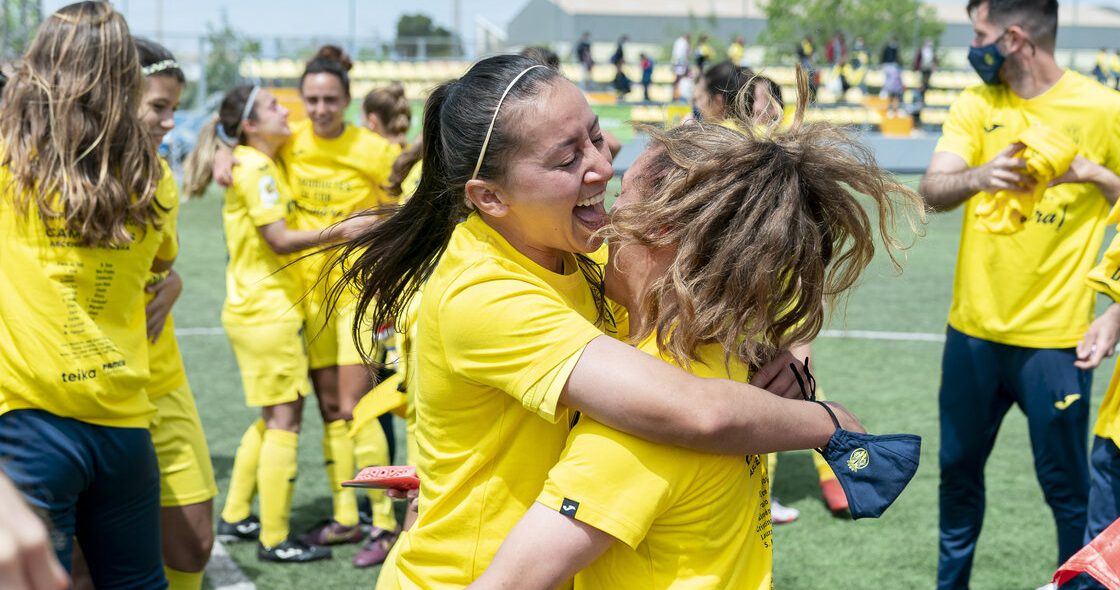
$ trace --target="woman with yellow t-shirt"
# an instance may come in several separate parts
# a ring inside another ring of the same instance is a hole
[[[146,291],[146,307],[150,376],[148,393],[158,412],[150,430],[160,469],[160,520],[164,569],[171,590],[197,590],[201,588],[204,569],[208,561],[214,539],[212,509],[217,490],[207,443],[176,339],[171,309],[182,291],[182,280],[174,270],[151,274]],[[164,46],[146,39],[135,38],[144,83],[139,115],[154,148],[158,148],[164,137],[175,126],[174,117],[186,78],[174,57]],[[88,569],[80,566],[75,568],[75,587],[83,587],[81,580],[88,577]],[[172,197],[178,202],[177,189]],[[76,564],[82,563],[76,553]]]
[[[226,299],[222,312],[222,322],[239,365],[247,404],[261,409],[261,418],[248,428],[237,453],[218,535],[239,538],[253,538],[250,508],[254,486],[260,495],[259,560],[282,562],[307,562],[330,557],[330,549],[308,545],[289,535],[290,506],[298,464],[296,455],[304,397],[308,392],[307,373],[308,361],[303,339],[305,321],[299,302],[302,292],[298,277],[288,265],[288,254],[319,246],[368,225],[369,219],[351,219],[325,230],[290,230],[288,222],[291,199],[285,175],[275,160],[289,136],[288,113],[271,93],[256,86],[240,86],[229,91],[221,103],[217,120],[205,129],[188,163],[187,193],[199,196],[206,188],[217,136],[238,142],[233,154],[241,163],[233,172],[233,182],[226,192],[222,215],[229,257],[226,276]]]
[[[851,187],[866,189],[879,216],[890,219],[905,205],[910,213],[920,211],[918,197],[869,161],[856,156],[860,149],[838,129],[826,124],[800,125],[762,137],[716,124],[686,124],[667,131],[651,130],[652,144],[627,172],[606,233],[611,253],[606,275],[607,294],[628,309],[630,337],[642,351],[683,367],[694,375],[746,381],[750,370],[793,343],[810,340],[823,323],[824,306],[853,286],[874,255],[876,237],[889,247],[897,243],[882,225],[878,236]],[[766,462],[758,456],[715,455],[649,442],[584,417],[574,426],[558,465],[554,466],[536,502],[506,540],[488,570],[471,588],[550,589],[575,575],[575,588],[667,588],[767,590],[772,587],[772,536]],[[775,289],[773,276],[785,276],[791,288]]]
[[[293,194],[292,227],[307,230],[323,229],[358,211],[397,204],[383,189],[401,147],[362,127],[348,124],[343,116],[350,103],[349,60],[338,47],[324,46],[307,66],[300,80],[300,93],[309,119],[293,125],[293,133],[280,152]],[[340,486],[355,474],[355,448],[348,435],[353,408],[373,384],[353,341],[354,309],[352,296],[327,305],[327,296],[338,277],[324,272],[329,257],[321,254],[297,263],[301,276],[308,327],[306,333],[311,375],[324,424],[323,452],[333,496],[333,516],[303,537],[306,542],[325,545],[362,540],[355,492]],[[388,509],[374,510],[374,526],[388,536],[398,527],[390,505],[384,502],[378,505]],[[375,326],[363,323],[360,332],[371,339]]]
[[[407,134],[411,124],[412,109],[401,84],[393,83],[389,85],[372,89],[362,100],[362,117],[365,128],[401,149],[390,168],[384,184],[379,188],[384,194],[382,205],[395,204],[402,194],[405,178],[395,178],[399,159],[406,153],[417,153],[407,146]],[[395,543],[398,535],[398,526],[392,500],[381,490],[367,490],[368,505],[359,501],[359,515],[364,519],[368,514],[372,527],[366,541],[353,559],[355,567],[368,567],[382,563]],[[385,413],[376,421],[369,421],[362,424],[352,423],[351,428],[357,470],[374,465],[390,465],[396,448],[392,413]],[[404,352],[400,345],[404,342],[403,335],[393,335],[397,353],[403,356]],[[381,382],[381,387],[399,388],[404,375],[390,382]],[[399,372],[406,363],[399,363]]]
[[[138,114],[143,79],[136,48],[124,18],[105,2],[79,2],[60,9],[43,21],[4,92],[4,107],[0,115],[0,284],[0,350],[0,467],[37,511],[51,519],[53,544],[59,560],[69,569],[75,537],[82,547],[95,587],[166,588],[161,558],[159,469],[149,429],[156,411],[146,389],[150,379],[143,292],[150,273],[168,270],[178,251],[172,212],[178,205],[172,176],[167,173]]]
[[[613,171],[597,120],[579,89],[554,70],[522,56],[500,55],[479,61],[461,78],[439,85],[428,98],[424,119],[424,168],[416,194],[396,213],[346,245],[340,255],[351,261],[343,280],[360,291],[356,308],[360,318],[368,309],[376,325],[397,318],[425,277],[418,315],[416,415],[420,473],[419,519],[398,543],[379,581],[379,588],[452,588],[470,584],[489,564],[501,542],[533,502],[562,449],[576,411],[653,441],[736,455],[822,446],[835,430],[825,410],[812,403],[779,397],[744,383],[717,379],[700,379],[604,334],[615,325],[602,289],[601,266],[589,257],[603,244],[594,234],[607,221],[602,199]],[[791,359],[786,355],[755,378],[786,394],[788,383],[774,380]],[[855,418],[838,406],[845,426],[861,430]]]
[[[278,154],[292,191],[291,227],[303,230],[322,230],[358,211],[397,204],[395,199],[383,189],[400,147],[364,128],[346,123],[344,114],[351,101],[349,74],[351,63],[339,47],[326,45],[309,61],[300,79],[300,92],[308,119],[296,122]],[[356,542],[363,540],[355,493],[340,485],[355,474],[355,449],[348,432],[354,406],[373,385],[350,331],[354,323],[353,298],[345,294],[329,305],[327,294],[333,290],[338,275],[326,273],[327,255],[315,255],[295,261],[307,324],[305,333],[311,377],[324,426],[322,445],[325,466],[332,492],[333,515],[302,537],[305,542],[320,545]],[[214,171],[219,183],[228,185],[234,158],[227,152],[220,152]],[[388,532],[397,527],[391,511],[375,511],[375,526]],[[373,327],[364,321],[359,328],[363,338],[372,339]],[[242,440],[242,446],[249,450],[259,442],[249,437]]]
[[[204,569],[208,561],[214,538],[213,525],[213,499],[217,494],[209,450],[178,346],[171,309],[182,290],[182,280],[174,270],[150,276],[147,297],[149,352],[151,376],[148,392],[157,409],[157,418],[151,429],[161,474],[161,530],[165,570],[171,590],[197,590],[201,588]],[[174,117],[186,79],[174,57],[166,48],[150,40],[137,38],[136,43],[145,81],[140,114],[141,121],[147,126],[153,147],[158,148],[164,137],[174,126]]]

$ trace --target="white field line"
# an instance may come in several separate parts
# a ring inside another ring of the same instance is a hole
[[[843,338],[888,341],[933,342],[940,343],[945,341],[945,333],[902,332],[858,330],[822,330],[818,337],[827,338]],[[214,336],[224,335],[222,327],[198,327],[196,328],[176,328],[176,335],[181,337]]]
[[[256,590],[255,584],[251,582],[229,555],[220,541],[215,540],[210,559],[205,571],[206,576],[215,590]]]
[[[945,341],[945,333],[939,333],[877,331],[855,330],[822,330],[818,336],[826,338],[846,338],[891,341],[934,342],[940,343]]]

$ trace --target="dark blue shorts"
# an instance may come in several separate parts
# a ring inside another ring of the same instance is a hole
[[[40,410],[17,410],[0,415],[0,455],[3,470],[21,491],[28,502],[48,517],[53,528],[51,535],[59,559],[69,570],[74,538],[80,543],[95,587],[99,589],[158,589],[168,587],[162,568],[159,499],[159,470],[148,429],[104,427],[56,416]]]

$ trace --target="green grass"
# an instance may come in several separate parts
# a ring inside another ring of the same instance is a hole
[[[775,587],[782,589],[881,588],[927,588],[933,586],[937,553],[937,398],[941,344],[821,338],[814,345],[814,371],[828,396],[852,407],[872,432],[912,432],[923,436],[922,465],[910,486],[881,519],[854,522],[830,517],[821,501],[808,453],[784,453],[775,476],[775,496],[802,511],[800,521],[776,528]],[[1018,410],[1010,411],[987,468],[988,510],[974,568],[973,589],[1035,588],[1047,581],[1055,568],[1056,544],[1053,524],[1034,475],[1024,418]],[[828,328],[943,333],[950,298],[960,213],[931,216],[923,237],[906,254],[903,273],[897,274],[881,256]],[[238,439],[255,414],[244,406],[236,365],[224,336],[181,336],[180,343],[207,434],[219,484],[224,493]],[[213,191],[204,200],[185,203],[180,224],[182,251],[177,265],[185,280],[185,291],[174,313],[180,328],[218,326],[224,287],[225,248],[220,230],[220,196]],[[260,564],[251,545],[232,545],[227,550],[259,588],[370,588],[376,578],[376,569],[358,571],[349,565],[357,546],[336,549],[333,561],[299,566]],[[330,500],[321,461],[321,421],[310,399],[306,409],[293,514],[293,531],[300,531],[329,514]],[[1099,402],[1113,369],[1111,360],[1096,373],[1093,402]],[[225,497],[221,494],[214,503],[218,512]]]

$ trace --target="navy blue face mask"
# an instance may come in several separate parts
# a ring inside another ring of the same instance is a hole
[[[1006,29],[994,42],[980,47],[971,47],[968,54],[968,61],[985,84],[994,85],[1000,84],[999,72],[1006,58],[999,49],[997,44],[1007,32]]]
[[[825,448],[817,449],[829,464],[842,487],[849,503],[849,513],[853,519],[869,517],[877,518],[894,502],[915,474],[919,465],[921,437],[911,434],[873,435],[847,431],[842,428],[833,410],[826,404],[815,399],[815,380],[809,370],[806,358],[804,380],[795,364],[790,364],[805,400],[816,402],[827,410],[837,428]]]

